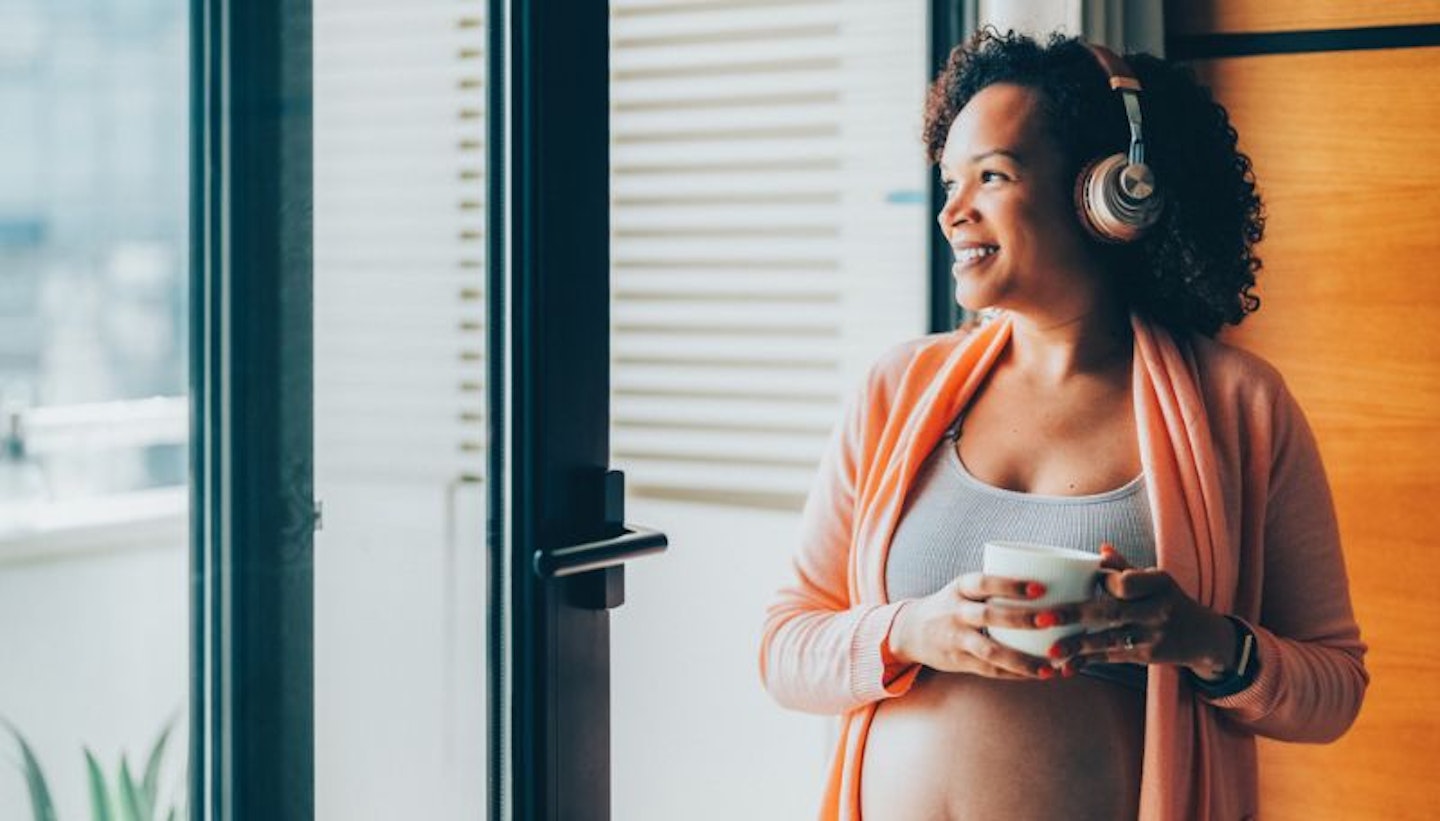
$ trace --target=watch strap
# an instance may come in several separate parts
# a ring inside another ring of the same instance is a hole
[[[1220,698],[1238,693],[1250,686],[1258,673],[1260,661],[1256,652],[1256,639],[1253,631],[1245,621],[1227,614],[1226,618],[1234,624],[1239,645],[1238,659],[1235,669],[1219,680],[1209,681],[1202,679],[1186,668],[1184,672],[1191,687],[1201,694],[1209,698]]]

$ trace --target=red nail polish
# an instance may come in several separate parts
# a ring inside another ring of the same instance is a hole
[[[1047,666],[1039,668],[1038,675],[1041,680],[1051,680],[1055,675],[1055,671],[1052,667]]]
[[[1054,643],[1049,649],[1047,654],[1050,659],[1060,659],[1065,655],[1062,646],[1058,643]]]
[[[1042,628],[1052,627],[1059,622],[1054,612],[1046,610],[1038,612],[1034,617],[1034,622],[1037,627]]]
[[[1043,584],[1036,582],[1029,582],[1026,587],[1025,591],[1027,596],[1032,599],[1039,598],[1045,594],[1046,589]]]
[[[1112,543],[1106,541],[1101,543],[1100,548],[1100,553],[1107,553],[1105,552],[1113,553],[1117,552]]]

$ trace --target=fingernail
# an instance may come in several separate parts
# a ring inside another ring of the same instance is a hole
[[[1034,619],[1035,625],[1040,628],[1047,628],[1055,625],[1059,622],[1056,614],[1052,611],[1045,610],[1035,614]]]
[[[1045,666],[1039,668],[1038,675],[1041,680],[1050,680],[1056,675],[1055,670],[1051,667]]]
[[[1067,663],[1061,667],[1061,675],[1065,678],[1070,678],[1074,676],[1077,671],[1075,666],[1071,663]]]
[[[1039,598],[1045,594],[1046,589],[1043,584],[1036,582],[1029,582],[1025,589],[1026,595],[1032,599]]]
[[[1064,650],[1061,644],[1057,642],[1050,647],[1047,653],[1048,657],[1052,659],[1060,659],[1065,655]]]
[[[1107,541],[1103,541],[1100,546],[1100,551],[1103,553],[1109,552],[1112,553],[1116,552],[1116,550],[1112,543]]]

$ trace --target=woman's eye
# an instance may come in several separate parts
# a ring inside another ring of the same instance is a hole
[[[1005,175],[999,172],[988,170],[981,172],[980,177],[982,183],[986,183],[998,181],[1003,181],[1009,179]]]

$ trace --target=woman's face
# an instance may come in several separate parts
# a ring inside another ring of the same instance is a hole
[[[955,254],[956,300],[967,309],[1004,308],[1036,317],[1064,320],[1088,311],[1097,297],[1101,281],[1090,245],[1071,204],[1074,181],[1063,174],[1061,153],[1043,127],[1039,93],[1027,87],[997,83],[979,91],[959,113],[949,131],[939,164],[948,199],[936,219]]]

